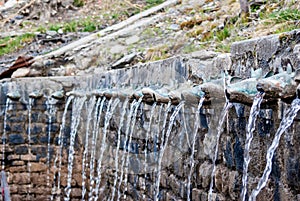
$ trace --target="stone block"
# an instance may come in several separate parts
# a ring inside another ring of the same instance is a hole
[[[14,194],[12,195],[11,196],[11,201],[15,201],[26,200],[25,198],[26,197],[18,194]]]
[[[32,189],[31,192],[35,194],[47,196],[45,195],[51,195],[51,187],[36,187]]]
[[[212,164],[211,164],[208,162],[203,162],[205,163],[201,164],[200,169],[199,167],[198,180],[197,182],[199,185],[200,183],[203,188],[208,188],[208,187],[210,184],[212,168]]]
[[[18,193],[18,185],[14,184],[12,185],[10,185],[9,188],[10,194],[14,194]]]
[[[58,133],[60,129],[60,125],[58,124],[50,124],[52,125],[47,124],[46,129],[47,133],[48,133],[50,128],[50,132],[53,133]]]
[[[47,165],[43,163],[38,163],[32,162],[31,165],[31,171],[34,172],[42,172],[47,170]]]
[[[207,193],[202,190],[195,188],[193,189],[192,190],[192,201],[206,201],[207,199]]]
[[[10,134],[8,138],[10,144],[14,145],[18,144],[22,144],[26,142],[25,141],[22,135],[20,134]]]
[[[13,116],[15,115],[8,115],[7,118],[7,122],[15,123],[24,122],[25,122],[27,115]]]
[[[20,160],[21,161],[13,161],[12,164],[14,166],[20,166],[25,165],[25,162]]]
[[[44,133],[44,128],[43,130],[44,125],[42,124],[35,124],[31,125],[31,126],[30,130],[32,135],[38,135]],[[28,128],[27,131],[28,133]]]
[[[71,193],[71,197],[74,198],[81,198],[82,194],[82,189],[80,188],[72,188]]]
[[[15,153],[20,155],[25,154],[29,153],[28,152],[28,146],[26,145],[22,145],[20,146],[16,146],[15,149]]]
[[[13,154],[11,155],[10,155],[6,158],[9,160],[19,160],[20,159],[20,155]]]
[[[37,187],[45,186],[47,183],[47,174],[46,176],[45,172],[38,173],[34,172],[32,173],[31,174],[31,180],[33,185]],[[49,180],[51,181],[53,180],[53,176],[51,179],[49,176]]]
[[[24,130],[24,123],[16,123],[18,124],[13,124],[10,129],[11,132],[20,133],[22,133]]]
[[[31,154],[27,154],[25,155],[21,155],[21,160],[28,161],[36,161],[36,156]]]
[[[26,173],[22,172],[24,173],[16,173],[12,174],[12,182],[15,184],[21,185],[24,184],[30,184],[30,181],[29,174],[25,172]]]
[[[11,173],[23,172],[27,171],[27,166],[25,165],[21,166],[10,167],[9,170]]]
[[[45,195],[35,195],[37,196],[33,199],[36,201],[43,201],[50,200],[50,196],[48,195],[49,196]]]

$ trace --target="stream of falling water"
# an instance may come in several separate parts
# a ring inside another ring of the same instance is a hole
[[[147,171],[147,164],[148,150],[148,146],[149,134],[151,130],[152,120],[157,103],[155,101],[152,106],[150,114],[149,123],[146,134],[145,140],[144,157],[145,157],[144,162],[144,183],[142,189],[142,190],[146,191],[146,187]],[[145,194],[143,194],[143,198],[145,201]]]
[[[143,96],[141,96],[135,106],[135,109],[133,115],[131,124],[131,128],[129,136],[128,148],[128,152],[126,157],[125,168],[125,172],[124,183],[125,187],[124,192],[124,200],[126,200],[126,194],[128,187],[128,182],[127,184],[128,178],[129,161],[130,151],[131,153],[131,147],[132,137],[136,121],[137,113],[137,112],[142,101]]]
[[[165,138],[165,128],[167,123],[168,115],[172,107],[171,102],[172,101],[169,101],[164,112],[164,117],[162,127],[162,131],[159,133],[160,128],[158,128],[158,132],[156,138],[156,140],[154,144],[155,160],[157,157],[157,164],[154,169],[154,173],[158,172],[159,166],[159,158],[161,154],[157,151],[158,147],[157,147],[159,142],[160,143],[160,147],[163,146],[163,142]],[[162,106],[159,115],[159,117],[158,126],[161,120],[162,114],[161,114],[163,110],[162,111]],[[155,197],[159,195],[154,189],[153,196],[155,200]],[[156,176],[156,181],[158,178],[158,173]],[[161,133],[161,136],[158,135]],[[159,192],[159,189],[158,190]]]
[[[62,122],[60,126],[60,130],[58,138],[58,142],[59,150],[56,154],[56,156],[54,162],[54,172],[56,172],[57,168],[57,160],[59,160],[57,175],[57,189],[55,183],[56,178],[56,174],[54,174],[54,180],[53,178],[54,183],[52,188],[51,197],[51,201],[54,200],[54,196],[57,195],[57,196],[60,195],[60,186],[61,174],[62,158],[63,140],[63,135],[65,127],[66,117],[69,105],[74,98],[74,96],[70,96],[67,100],[64,111],[62,119]]]
[[[260,110],[260,106],[263,99],[263,94],[259,93],[254,99],[250,112],[249,117],[246,134],[246,139],[245,144],[244,155],[243,172],[242,183],[243,183],[241,196],[241,200],[244,201],[245,201],[247,190],[247,180],[248,174],[247,174],[249,162],[250,162],[250,148],[253,137],[253,133],[255,129],[255,123]]]
[[[7,138],[6,134],[7,120],[7,115],[9,106],[11,102],[12,101],[8,98],[7,97],[5,107],[4,120],[3,129],[2,144],[2,170],[5,170],[5,148],[7,139],[5,138]]]
[[[117,144],[115,156],[115,167],[114,180],[112,192],[111,201],[113,201],[114,200],[116,187],[118,176],[119,154],[120,145],[121,137],[121,133],[124,122],[124,118],[127,110],[128,100],[129,102],[128,97],[123,104],[121,117],[120,118],[119,126],[117,136]]]
[[[101,146],[100,155],[98,161],[97,170],[97,174],[95,192],[95,199],[93,200],[97,201],[99,196],[99,191],[101,179],[101,171],[102,163],[104,152],[107,146],[106,142],[107,130],[110,120],[112,117],[116,108],[120,101],[119,99],[115,99],[113,103],[111,98],[108,104],[108,108],[105,117],[104,125],[103,130]]]
[[[199,102],[196,113],[195,114],[196,117],[195,118],[194,129],[192,143],[190,159],[190,169],[188,177],[187,188],[187,201],[190,201],[190,193],[191,179],[193,171],[195,161],[194,160],[194,155],[195,147],[196,137],[198,133],[198,129],[200,125],[200,115],[199,113],[205,99],[204,95],[199,101]]]
[[[98,98],[96,105],[96,107],[94,117],[94,122],[92,136],[92,143],[90,161],[90,185],[89,200],[92,200],[93,198],[94,187],[95,179],[94,172],[95,162],[96,146],[98,138],[99,132],[99,128],[102,112],[104,104],[106,100],[106,98],[104,97],[102,98]],[[99,107],[100,105],[100,109]]]
[[[71,127],[70,138],[69,152],[68,159],[68,170],[67,181],[67,185],[65,189],[66,194],[65,199],[65,201],[66,201],[70,200],[71,186],[72,174],[73,168],[74,150],[75,140],[77,132],[77,129],[80,122],[81,116],[81,111],[83,107],[84,103],[86,99],[86,96],[82,97],[76,97],[74,101],[73,100],[72,111]]]
[[[30,162],[31,158],[31,121],[32,105],[34,100],[33,98],[29,98],[28,109],[28,151],[30,158],[27,163],[27,165],[28,177],[30,182],[29,186],[27,190],[27,199],[31,200],[30,199],[30,197],[29,197],[31,193],[31,160]]]
[[[125,137],[123,145],[123,152],[124,150],[121,160],[121,171],[119,180],[118,189],[117,194],[118,192],[117,199],[119,201],[121,194],[120,190],[123,178],[124,173],[125,157],[126,148],[126,144],[128,140],[129,135],[129,131],[131,120],[133,119],[132,117],[135,106],[137,102],[135,99],[131,104],[129,114],[127,116],[126,129],[125,133]]]
[[[222,117],[221,118],[218,125],[217,130],[216,142],[214,155],[213,160],[213,164],[211,176],[210,187],[208,195],[208,201],[211,201],[212,199],[212,195],[215,172],[216,167],[216,163],[218,152],[219,141],[222,131],[223,131],[222,128],[224,122],[227,114],[229,110],[232,106],[232,103],[231,103],[227,101],[224,106],[223,110],[220,117]]]
[[[170,134],[176,117],[179,112],[184,105],[184,102],[180,102],[175,108],[169,120],[169,123],[168,128],[165,135],[162,134],[162,138],[160,151],[158,160],[158,164],[157,177],[155,185],[155,195],[154,200],[157,201],[159,198],[159,190],[161,173],[161,169],[162,161],[165,149],[167,145]]]
[[[48,116],[48,127],[47,150],[47,187],[51,188],[50,187],[50,161],[51,141],[52,117],[55,115],[56,111],[55,107],[54,106],[54,102],[52,98],[50,97],[49,97],[46,103]]]
[[[273,156],[279,144],[279,143],[281,136],[292,123],[297,114],[300,109],[300,99],[296,98],[292,103],[290,108],[286,113],[280,124],[278,129],[275,134],[275,136],[270,147],[268,149],[266,158],[267,162],[267,163],[262,176],[256,188],[252,191],[249,201],[255,201],[256,197],[259,193],[265,186],[267,182],[272,169],[272,162]]]
[[[96,97],[94,96],[92,96],[88,102],[88,104],[86,101],[86,106],[87,116],[86,125],[85,142],[83,155],[82,162],[82,200],[86,199],[85,198],[86,190],[86,184],[85,186],[86,178],[86,171],[88,164],[89,163],[86,163],[88,153],[89,145],[90,124],[90,123],[92,120],[92,113],[94,109],[96,101]]]

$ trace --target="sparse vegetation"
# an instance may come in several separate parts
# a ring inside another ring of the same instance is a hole
[[[34,34],[26,33],[26,34],[12,38],[13,37],[9,37],[1,38],[0,41],[0,56],[7,54],[8,54],[15,51],[19,49],[27,43],[32,42],[35,36]]]
[[[84,6],[84,0],[74,0],[73,4],[75,5],[73,6],[80,7]]]
[[[146,0],[146,9],[147,9],[151,7],[155,6],[164,2],[164,0]]]
[[[269,17],[271,18],[269,19],[275,20],[276,23],[282,23],[288,21],[295,21],[300,19],[300,11],[296,9],[285,9],[287,10],[282,10],[275,12],[271,13]]]

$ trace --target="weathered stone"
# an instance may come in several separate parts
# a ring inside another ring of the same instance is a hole
[[[23,161],[14,161],[13,160],[12,165],[17,166],[21,166],[25,164],[25,162]]]
[[[41,187],[46,185],[44,184],[48,184],[47,183],[48,176],[41,171],[42,172],[36,173],[37,172],[32,172],[31,175],[32,184],[33,184],[37,187]],[[53,180],[53,176],[51,175],[49,175],[49,182],[51,183]]]
[[[111,50],[110,48],[110,53],[113,54],[118,54],[122,52],[126,49],[126,47],[122,45],[117,45],[119,44],[112,46]]]
[[[6,158],[9,160],[16,160],[20,159],[20,155],[12,154],[14,155],[10,155]]]
[[[212,164],[208,163],[209,162],[205,162],[200,166],[198,175],[199,181],[197,183],[201,184],[203,188],[207,188],[210,184],[212,168]]]
[[[23,144],[25,141],[22,135],[20,134],[10,134],[9,137],[9,143],[14,144]]]
[[[35,156],[31,154],[27,154],[25,155],[21,155],[21,160],[28,161],[36,161],[36,156]]]
[[[34,188],[33,191],[35,194],[44,195],[50,195],[51,193],[51,188],[47,187],[36,187],[38,188]]]
[[[72,188],[71,195],[72,197],[77,198],[81,197],[83,195],[81,193],[82,189],[80,188]]]
[[[17,194],[13,194],[12,196],[11,194],[11,199],[12,201],[16,201],[25,200],[26,196],[18,195]]]
[[[20,166],[10,167],[9,169],[11,173],[22,172],[28,171],[27,170],[27,166],[23,165],[24,166]]]
[[[42,163],[36,163],[32,162],[31,165],[31,171],[34,172],[42,172],[46,170],[47,170],[47,165]]]
[[[25,76],[29,75],[30,71],[30,68],[27,68],[23,67],[25,68],[20,68],[13,72],[12,76],[10,77],[14,78],[27,77]]]
[[[128,45],[133,44],[139,41],[140,39],[140,37],[136,35],[134,35],[126,39],[125,43]]]
[[[21,145],[23,146],[17,146],[15,149],[15,153],[20,155],[23,154],[27,154],[28,152],[28,146],[27,146]]]
[[[14,173],[12,176],[12,182],[15,184],[20,184],[18,185],[26,184],[30,184],[30,180],[29,175],[28,173]]]

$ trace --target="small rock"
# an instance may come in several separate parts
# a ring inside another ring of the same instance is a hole
[[[63,34],[64,33],[62,29],[60,29],[56,32],[59,34]]]
[[[169,27],[170,31],[171,30],[177,31],[180,30],[180,26],[177,24],[171,24]]]
[[[122,45],[116,45],[112,46],[112,48],[110,49],[110,53],[113,54],[117,54],[122,52],[127,49],[126,48],[126,47]]]
[[[52,30],[48,30],[47,32],[46,30],[46,34],[50,36],[52,36],[52,37],[57,35],[57,32]]]
[[[112,68],[115,69],[120,67],[124,67],[123,66],[130,63],[137,55],[137,53],[132,53],[130,54],[125,56],[120,59],[113,64],[112,63]]]
[[[125,40],[127,41],[125,41],[127,45],[133,44],[139,41],[140,39],[137,35],[133,35],[135,36],[132,36],[127,39]]]
[[[16,78],[25,77],[29,74],[30,70],[29,68],[20,68],[18,69],[13,73],[11,77],[14,78]]]
[[[20,20],[24,18],[24,16],[22,15],[18,15],[14,18],[17,20]]]

